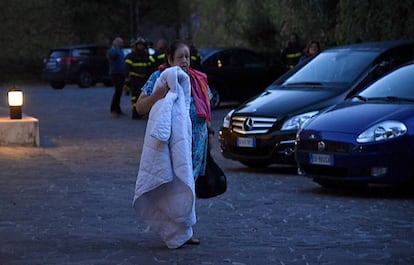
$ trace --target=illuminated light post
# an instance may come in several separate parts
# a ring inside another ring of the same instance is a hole
[[[23,96],[23,92],[22,90],[15,87],[12,87],[8,92],[8,102],[10,110],[10,119],[21,119],[22,117]]]

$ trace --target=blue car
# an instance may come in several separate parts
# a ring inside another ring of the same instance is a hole
[[[327,49],[315,56],[299,64],[276,80],[260,94],[238,106],[227,114],[218,133],[218,137],[222,154],[225,158],[236,160],[249,167],[256,168],[266,167],[271,164],[287,166],[296,166],[294,151],[296,134],[301,124],[326,108],[339,103],[359,92],[369,84],[383,76],[399,66],[414,59],[414,40],[402,40],[367,43],[360,43]]]
[[[383,77],[349,99],[328,109],[304,123],[298,131],[295,149],[295,156],[300,174],[310,177],[316,182],[325,187],[340,187],[347,184],[360,184],[364,185],[373,184],[400,185],[414,182],[414,63],[410,63],[399,68]]]

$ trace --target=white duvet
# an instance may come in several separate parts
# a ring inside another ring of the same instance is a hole
[[[159,84],[167,83],[170,89],[165,98],[158,101],[154,104],[150,111],[145,135],[143,148],[135,188],[135,195],[133,201],[133,205],[141,219],[148,225],[151,230],[158,232],[161,237],[169,248],[177,248],[193,236],[192,226],[196,223],[194,182],[191,153],[191,121],[189,115],[191,89],[189,77],[180,67],[170,67],[163,71],[157,81],[155,87]]]

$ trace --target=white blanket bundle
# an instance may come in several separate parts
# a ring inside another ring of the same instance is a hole
[[[148,225],[151,230],[158,232],[169,248],[176,248],[185,243],[193,235],[192,226],[196,223],[194,182],[191,151],[191,122],[189,114],[191,91],[189,76],[179,67],[169,67],[162,72],[155,85],[155,89],[160,85],[167,83],[170,89],[165,98],[156,102],[151,109],[148,120],[141,159],[135,187],[135,194],[133,202],[134,207],[141,218]]]

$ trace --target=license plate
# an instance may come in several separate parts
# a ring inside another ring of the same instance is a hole
[[[334,162],[333,160],[333,156],[328,154],[316,154],[312,153],[311,155],[310,153],[310,162],[311,164],[322,165],[327,165],[332,166]]]
[[[255,138],[239,137],[238,137],[236,141],[236,145],[239,147],[255,147],[256,145],[256,140]]]

